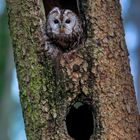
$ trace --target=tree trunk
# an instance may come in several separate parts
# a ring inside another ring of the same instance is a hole
[[[114,140],[121,139],[134,140],[138,139],[139,118],[136,103],[132,78],[130,71],[127,49],[125,45],[123,27],[121,17],[120,5],[118,0],[107,1],[93,0],[82,1],[82,14],[84,13],[86,18],[87,36],[86,43],[82,46],[80,46],[72,52],[69,52],[64,54],[56,60],[52,59],[43,51],[44,45],[43,33],[42,33],[41,29],[45,14],[41,10],[41,3],[37,0],[21,0],[7,0],[10,27],[16,65],[20,91],[20,97],[24,116],[27,138],[30,140],[82,140],[104,139]]]

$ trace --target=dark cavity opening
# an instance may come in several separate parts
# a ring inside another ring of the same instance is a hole
[[[66,122],[67,130],[69,135],[76,140],[90,140],[90,136],[93,134],[94,126],[94,121],[92,112],[90,106],[86,104],[84,104],[80,102],[76,102],[73,106],[72,105],[66,117]]]
[[[51,9],[52,11],[52,8],[57,7],[61,8],[62,9],[69,9],[76,13],[77,14],[79,14],[78,10],[77,1],[78,0],[43,0],[45,11],[46,15],[46,17]]]

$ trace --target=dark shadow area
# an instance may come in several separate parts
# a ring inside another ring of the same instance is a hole
[[[67,130],[69,135],[76,140],[89,140],[91,135],[93,134],[94,126],[94,121],[92,112],[89,105],[80,103],[80,102],[77,103],[81,105],[78,105],[77,108],[74,104],[70,109],[69,112],[66,117],[66,122]]]
[[[77,1],[75,0],[43,0],[45,10],[46,16],[47,16],[50,10],[55,7],[58,7],[62,9],[69,9],[73,11],[77,14],[80,14],[78,12]]]
[[[76,0],[60,0],[60,4],[61,4],[63,9],[69,9],[73,11],[77,14],[79,14],[78,10],[78,6]]]

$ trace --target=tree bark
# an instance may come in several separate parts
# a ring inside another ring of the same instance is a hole
[[[18,76],[20,92],[20,97],[24,116],[27,138],[30,140],[71,140],[75,137],[75,140],[88,140],[99,139],[103,140],[110,139],[108,140],[121,139],[134,140],[138,139],[139,118],[136,103],[132,78],[130,71],[127,48],[125,44],[123,27],[121,19],[121,14],[120,5],[118,0],[107,1],[93,0],[82,1],[83,9],[86,16],[87,30],[87,39],[84,45],[79,47],[74,51],[63,54],[59,59],[55,60],[51,59],[43,50],[44,44],[43,34],[41,29],[44,19],[44,15],[41,9],[41,3],[37,0],[24,0],[20,1],[16,0],[7,0],[9,22],[13,44],[15,60]],[[81,122],[76,126],[80,130],[84,126],[87,131],[79,136],[78,132],[74,134],[73,122],[77,116]],[[85,116],[87,123],[84,125],[83,116]]]

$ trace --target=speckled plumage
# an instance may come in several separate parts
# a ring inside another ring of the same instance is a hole
[[[83,33],[82,24],[80,20],[76,14],[70,10],[66,9],[59,9],[58,7],[54,7],[49,13],[47,18],[46,27],[46,34],[48,38],[47,41],[47,50],[49,47],[49,52],[53,52],[53,48],[56,48],[64,52],[74,49],[82,42]]]

